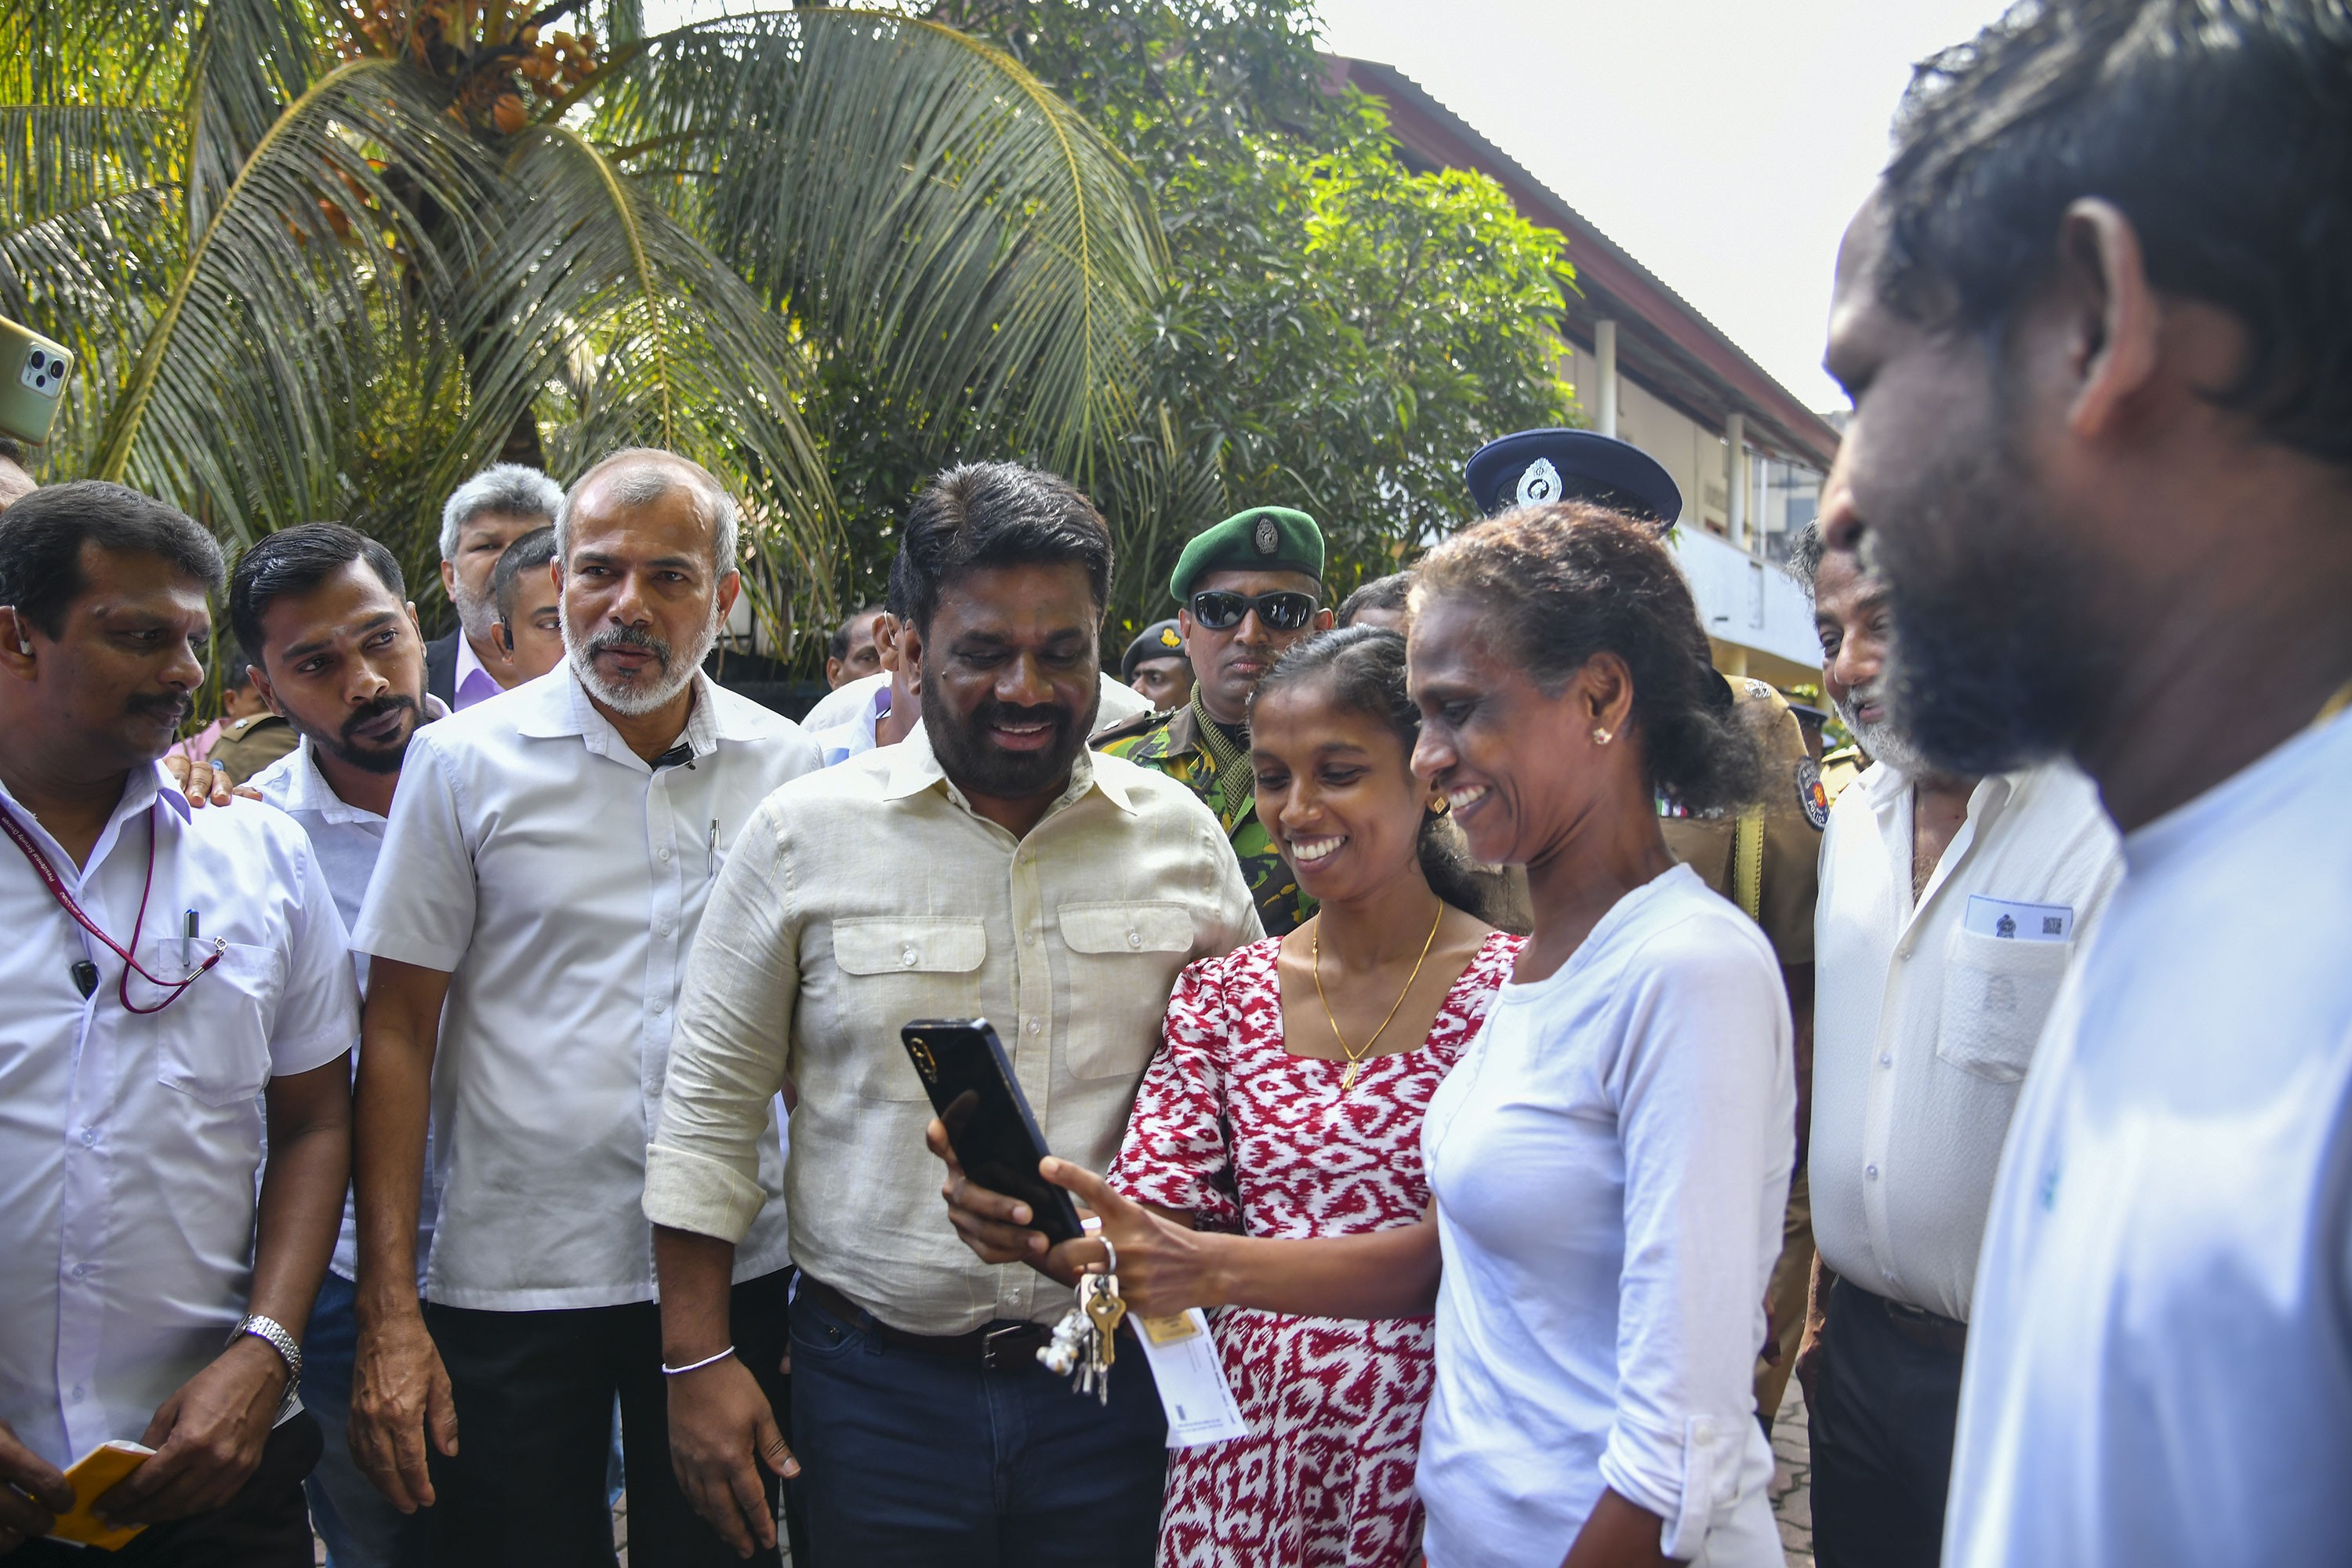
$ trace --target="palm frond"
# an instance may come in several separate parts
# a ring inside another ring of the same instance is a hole
[[[335,510],[341,498],[334,472],[339,415],[366,383],[376,344],[371,295],[442,289],[438,252],[425,241],[407,203],[420,193],[445,209],[466,210],[480,185],[478,153],[443,115],[428,85],[389,60],[353,60],[334,68],[284,108],[245,159],[185,253],[112,397],[91,465],[95,474],[180,500],[232,539]],[[406,184],[396,193],[378,163],[396,165]]]
[[[864,11],[805,9],[723,18],[659,37],[608,93],[599,132],[681,174],[670,197],[767,296],[787,310],[819,352],[849,357],[928,406],[965,410],[975,426],[1000,426],[1024,450],[1082,472],[1132,423],[1142,325],[1165,267],[1160,237],[1130,167],[1077,115],[1010,56],[931,21]]]
[[[824,466],[802,421],[796,394],[802,354],[782,320],[719,257],[652,202],[597,148],[572,131],[553,126],[521,142],[510,160],[496,215],[450,315],[452,340],[462,346],[470,406],[441,474],[451,484],[488,456],[518,416],[551,397],[560,405],[549,435],[551,468],[572,475],[619,446],[653,445],[677,451],[746,483],[747,539],[770,568],[806,585],[829,584],[835,518]]]

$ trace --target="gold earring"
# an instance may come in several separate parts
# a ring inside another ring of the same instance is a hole
[[[1595,727],[1591,733],[1592,738],[1596,744],[1604,745],[1610,743],[1613,737],[1612,731],[1603,727]]]

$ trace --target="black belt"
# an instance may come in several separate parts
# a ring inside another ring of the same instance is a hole
[[[1036,1365],[1035,1352],[1048,1342],[1051,1330],[1036,1322],[1000,1321],[961,1334],[946,1336],[922,1335],[893,1328],[857,1306],[834,1288],[803,1273],[799,1279],[798,1291],[824,1310],[849,1323],[883,1344],[961,1361],[977,1363],[987,1370]]]
[[[1865,1291],[1860,1292],[1880,1306],[1895,1332],[1913,1343],[1957,1356],[1964,1352],[1968,1332],[1968,1323]]]

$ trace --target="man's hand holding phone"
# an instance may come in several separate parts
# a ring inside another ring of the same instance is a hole
[[[943,1123],[935,1118],[927,1129],[927,1144],[948,1168],[941,1192],[952,1224],[970,1250],[990,1264],[1025,1262],[1066,1287],[1108,1259],[1100,1237],[1107,1236],[1116,1249],[1120,1297],[1139,1316],[1171,1316],[1191,1308],[1224,1304],[1217,1265],[1220,1237],[1195,1231],[1173,1217],[1128,1199],[1093,1173],[1055,1157],[1040,1162],[1044,1179],[1071,1193],[1080,1210],[1099,1221],[1100,1230],[1054,1246],[1035,1228],[1028,1204],[977,1184],[961,1170]]]

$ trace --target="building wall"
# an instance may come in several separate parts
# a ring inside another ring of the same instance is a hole
[[[1804,593],[1781,571],[1790,536],[1815,514],[1822,475],[1813,468],[1748,449],[1745,530],[1740,540],[1728,539],[1729,445],[1723,431],[1708,429],[1620,373],[1617,435],[1659,460],[1685,498],[1675,542],[1722,669],[1734,674],[1752,674],[1783,686],[1818,679],[1819,647]],[[1591,352],[1570,344],[1561,355],[1561,374],[1574,385],[1586,418],[1598,415],[1600,374]]]

